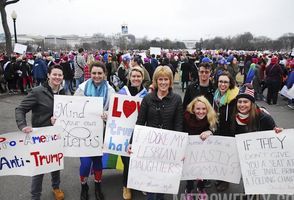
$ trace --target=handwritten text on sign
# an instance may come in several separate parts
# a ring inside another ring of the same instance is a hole
[[[183,159],[188,139],[188,134],[186,133],[167,130],[135,125],[132,148],[133,153],[130,160],[128,182],[128,187],[131,188],[148,192],[162,193],[177,194],[179,187],[183,164],[182,158]]]
[[[276,134],[274,131],[254,132],[246,134],[236,135],[237,144],[239,155],[243,179],[246,194],[293,194],[294,188],[294,150],[293,146],[294,142],[294,129],[290,129],[284,130],[280,134]]]
[[[90,97],[74,96],[54,95],[54,116],[57,118],[56,125],[59,125],[63,127],[63,134],[64,148],[65,156],[72,157],[95,156],[102,155],[103,139],[103,122],[101,118],[103,111],[103,97]]]
[[[132,97],[118,94],[114,94],[111,98],[110,103],[106,128],[105,138],[104,145],[105,145],[104,152],[106,152],[118,155],[129,156],[126,151],[129,144],[129,141],[134,129],[140,107],[140,104],[143,98],[137,97]]]
[[[200,139],[199,134],[194,136],[189,136],[189,140],[186,152],[183,170],[182,179],[183,180],[209,179],[216,180],[221,180],[234,183],[239,183],[241,176],[241,171],[239,163],[239,159],[237,149],[235,138],[229,137],[215,136],[211,136],[204,141]]]
[[[0,135],[0,176],[9,175],[15,175],[32,176],[36,175],[50,172],[58,170],[63,169],[63,163],[64,157],[63,153],[62,140],[61,136],[62,128],[57,126],[58,127],[47,127],[35,129],[29,134],[25,134],[21,132],[17,132]]]

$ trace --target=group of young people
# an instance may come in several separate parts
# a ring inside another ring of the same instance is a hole
[[[137,96],[143,98],[137,120],[136,124],[176,131],[188,132],[191,135],[198,135],[203,140],[214,134],[233,137],[237,134],[256,131],[273,130],[280,133],[282,129],[277,127],[273,119],[265,109],[261,108],[255,103],[254,90],[249,84],[243,85],[240,89],[236,86],[235,81],[229,73],[223,72],[217,79],[217,88],[213,85],[210,78],[211,72],[211,65],[208,63],[201,63],[198,68],[198,79],[187,87],[183,102],[180,95],[175,93],[173,89],[174,78],[172,70],[169,66],[158,66],[154,72],[150,91],[143,86],[144,75],[144,71],[141,66],[134,65],[128,69],[128,82],[117,92],[124,95]],[[33,127],[41,127],[54,125],[55,121],[53,114],[54,94],[65,94],[62,86],[63,76],[62,66],[54,65],[48,69],[48,80],[43,84],[35,88],[27,95],[16,109],[16,121],[19,129],[25,133],[30,133]],[[107,72],[105,64],[101,62],[91,62],[89,69],[91,76],[88,80],[80,84],[76,90],[75,95],[82,96],[88,96],[103,97],[103,104],[105,113],[101,117],[105,122],[107,119],[107,113],[110,97],[115,91],[106,80]],[[95,156],[93,157],[84,157],[80,158],[80,170],[81,190],[80,199],[85,200],[89,199],[87,179],[93,170],[95,185],[95,196],[97,200],[101,200],[105,199],[101,186],[102,172],[102,156]],[[31,200],[38,200],[41,198],[43,174],[32,177],[31,194]],[[194,184],[194,180],[189,180],[186,186],[186,199],[190,200],[194,199],[192,193],[194,189],[205,198],[205,190],[203,181],[199,180],[195,189]],[[59,188],[60,182],[60,171],[51,172],[52,178],[52,186],[55,199],[60,200],[64,199],[64,192]],[[127,186],[129,157],[121,157],[124,164],[123,179],[123,199],[132,199],[131,191]],[[164,194],[147,193],[147,200],[160,200],[164,199]],[[216,185],[217,190],[220,191],[227,189],[228,183],[219,180]],[[26,113],[32,111],[32,127],[27,124],[26,117]],[[129,150],[131,153],[131,144]]]

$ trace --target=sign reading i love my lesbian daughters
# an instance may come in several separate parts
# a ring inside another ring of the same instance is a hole
[[[118,94],[114,94],[111,98],[109,107],[108,118],[106,128],[104,144],[104,152],[110,153],[118,155],[129,156],[126,151],[129,144],[130,138],[133,132],[134,128],[137,118],[142,98]]]

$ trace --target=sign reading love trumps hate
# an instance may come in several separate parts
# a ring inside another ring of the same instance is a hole
[[[239,160],[235,138],[231,137],[215,136],[211,136],[204,140],[200,139],[199,135],[189,136],[189,141],[186,150],[183,171],[182,176],[182,180],[210,179],[215,180],[221,180],[238,184],[241,178],[241,171],[240,167]]]
[[[188,140],[188,134],[186,133],[168,130],[135,125],[132,147],[132,152],[130,159],[128,179],[127,187],[142,191],[159,193],[178,194],[183,165],[183,160]]]
[[[54,115],[57,119],[55,125],[60,125],[63,129],[63,138],[64,152],[65,156],[72,157],[98,156],[103,154],[102,147],[103,149],[103,121],[101,117],[103,113],[103,98],[101,97],[72,96],[59,95],[54,95]]]
[[[62,139],[61,135],[62,127],[54,127],[50,126],[52,127],[34,128],[30,134],[25,134],[21,132],[16,132],[0,135],[0,176],[13,175],[33,176],[35,175],[47,173],[54,171],[63,169],[64,165],[64,160]]]
[[[118,155],[129,156],[127,152],[127,148],[129,144],[130,138],[133,132],[139,111],[142,98],[138,97],[123,95],[119,94],[115,94],[111,97],[108,114],[108,118],[106,128],[104,144],[104,152],[110,153]]]
[[[237,146],[239,155],[244,186],[246,194],[294,194],[294,150],[293,146],[294,142],[294,129],[283,130],[283,131],[277,135],[274,131],[255,132],[244,134],[236,135]]]

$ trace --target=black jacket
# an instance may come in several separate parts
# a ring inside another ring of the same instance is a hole
[[[235,119],[231,120],[233,121],[233,123],[231,127],[231,136],[234,136],[238,134],[251,132],[260,131],[273,130],[276,125],[272,117],[266,113],[262,111],[261,110],[257,117],[255,121],[255,127],[251,130],[248,129],[250,128],[246,125],[244,126],[238,125]]]
[[[202,87],[201,88],[199,82],[193,82],[187,87],[184,98],[183,103],[183,107],[185,111],[188,105],[195,97],[203,95],[206,97],[211,104],[212,106],[213,102],[213,98],[215,90],[213,85],[210,81],[209,84],[208,88]]]
[[[218,119],[219,121],[217,129],[216,134],[222,136],[231,136],[232,115],[234,108],[236,105],[237,100],[235,99],[234,98],[231,102],[225,105],[218,107],[215,102],[213,106],[218,115]]]
[[[51,118],[53,115],[54,98],[53,93],[51,89],[46,82],[45,84],[34,88],[33,88],[32,92],[27,95],[22,101],[19,106],[15,109],[15,116],[17,125],[20,130],[27,126],[26,115],[29,111],[32,111],[32,127],[39,127],[52,126],[51,122]],[[63,88],[62,90],[60,90],[58,94],[64,94]]]
[[[142,101],[140,110],[136,124],[139,125],[145,125],[150,127],[161,128],[171,130],[179,131],[183,131],[183,114],[182,101],[179,95],[174,93],[170,90],[168,95],[161,100],[157,96],[157,90],[145,96]]]

